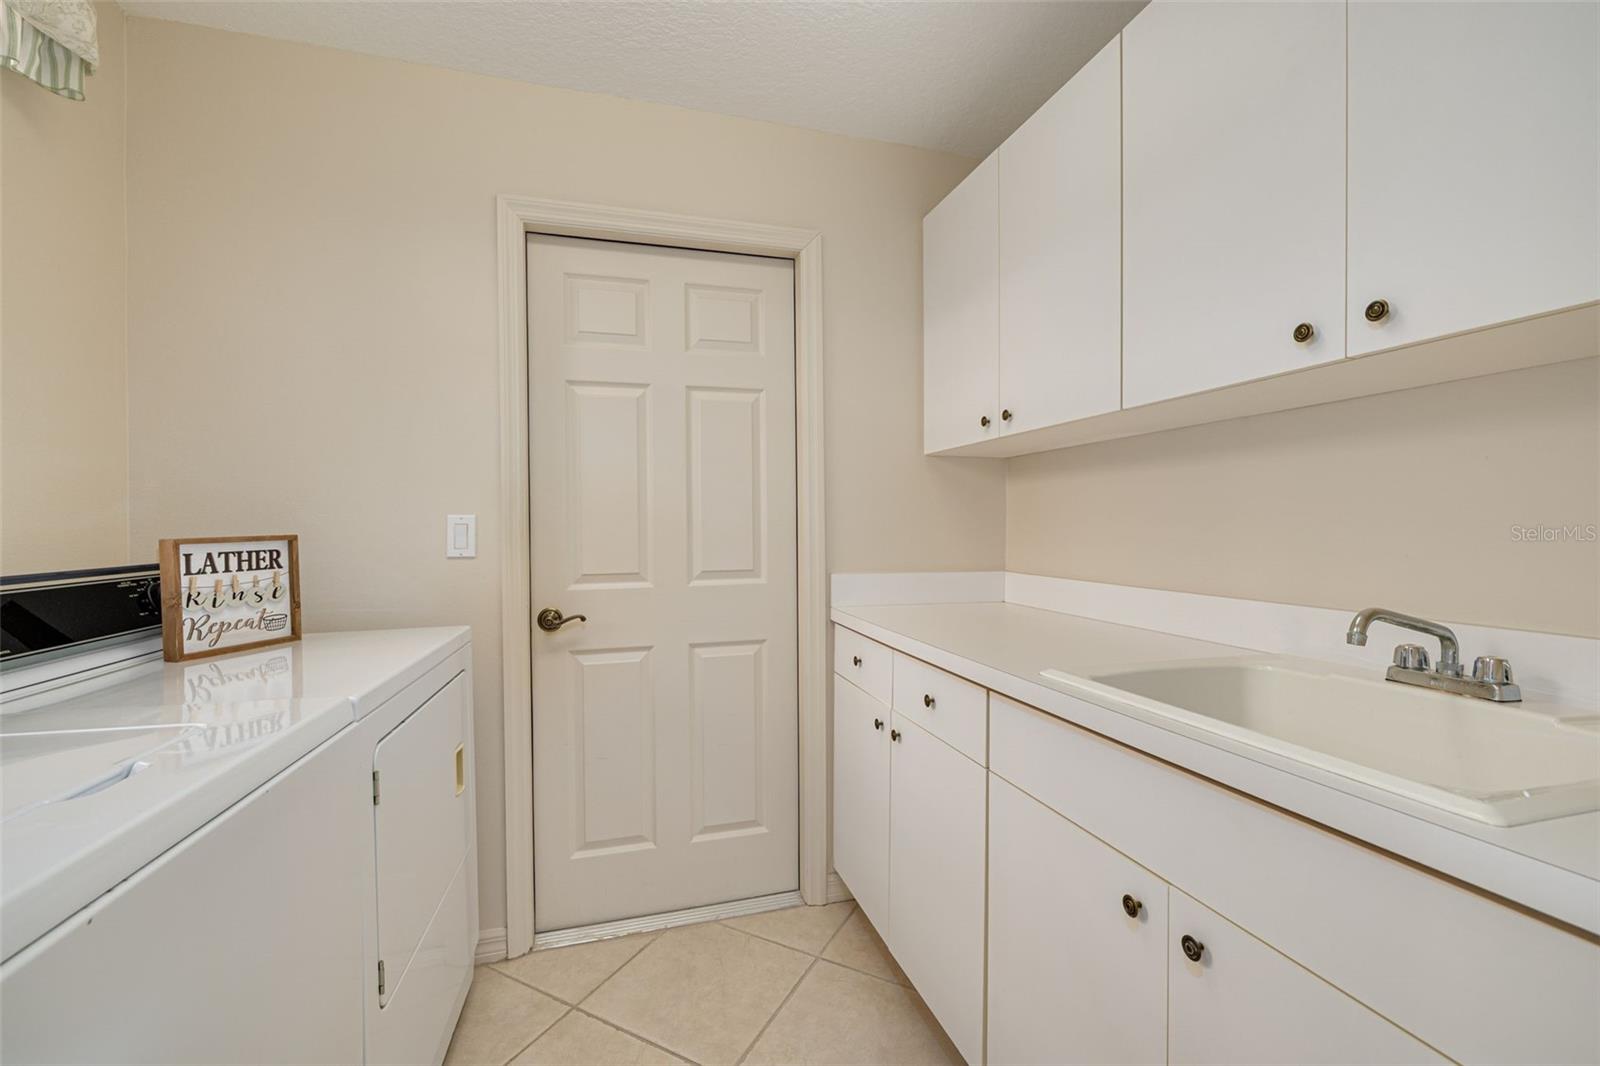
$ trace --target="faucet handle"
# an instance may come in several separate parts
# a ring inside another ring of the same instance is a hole
[[[1430,667],[1430,659],[1426,648],[1417,644],[1407,643],[1396,646],[1393,655],[1393,662],[1396,667],[1408,670],[1427,671]]]
[[[1475,681],[1496,684],[1510,684],[1514,680],[1509,661],[1503,658],[1490,656],[1478,656],[1474,661],[1472,676]]]

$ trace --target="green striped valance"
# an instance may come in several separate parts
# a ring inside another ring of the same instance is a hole
[[[12,2],[0,0],[0,65],[27,77],[53,92],[74,100],[83,100],[84,76],[93,72],[92,63],[23,17]]]

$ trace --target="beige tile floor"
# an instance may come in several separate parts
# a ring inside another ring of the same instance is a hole
[[[962,1061],[867,921],[851,902],[819,907],[800,907],[551,950],[479,967],[446,1059],[446,1064],[596,1064],[880,1064],[884,1066],[951,1066]]]

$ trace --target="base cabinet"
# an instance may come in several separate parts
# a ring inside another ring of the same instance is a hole
[[[898,713],[894,716],[890,834],[890,905],[886,940],[895,958],[969,1063],[981,1062],[983,1043],[985,769]]]
[[[1176,889],[1169,892],[1168,1061],[1175,1064],[1255,1064],[1442,1063],[1448,1060],[1266,944]]]
[[[970,1064],[983,1061],[985,913],[986,769],[987,692],[973,684],[896,653],[890,691],[858,687],[842,671],[889,681],[891,673],[872,671],[873,663],[886,662],[890,649],[842,628],[836,628],[833,731],[833,852],[835,869],[943,1029]]]
[[[834,788],[833,852],[835,869],[872,925],[880,931],[888,928],[889,857],[890,711],[851,682],[836,677],[833,732]]]
[[[989,1013],[988,1062],[1010,1066],[1065,1064],[1144,1064],[1166,1060],[1167,884],[998,776],[989,775]]]
[[[912,983],[968,1063],[988,1064],[1600,1062],[1600,945],[1585,937],[1003,695],[896,652],[888,702],[837,676],[834,715],[834,851],[836,868]],[[853,634],[850,664],[890,650]]]

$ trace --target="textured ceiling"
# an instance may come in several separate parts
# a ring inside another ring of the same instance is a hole
[[[848,2],[710,2],[703,0],[512,2],[385,0],[122,0],[129,13],[385,56],[535,83],[652,101],[976,156],[986,155],[1123,27],[1145,0],[977,0]]]

